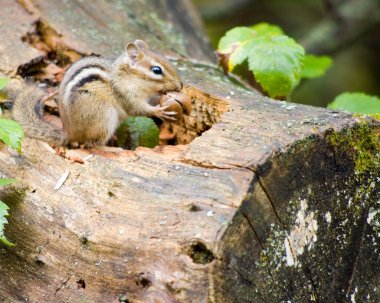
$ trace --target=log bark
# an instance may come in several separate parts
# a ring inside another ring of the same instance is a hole
[[[227,76],[213,63],[212,53],[205,42],[199,21],[189,2],[143,0],[139,1],[19,1],[3,0],[0,16],[0,71],[7,75],[36,73],[53,55],[56,66],[63,66],[83,55],[94,54],[112,57],[119,53],[128,41],[143,38],[154,48],[167,53],[176,65],[186,85],[185,91],[192,99],[192,113],[184,117],[179,125],[166,125],[174,136],[174,145],[161,146],[153,149],[139,148],[135,151],[71,150],[72,154],[84,157],[95,154],[83,164],[73,163],[58,156],[45,143],[26,138],[21,157],[4,145],[0,152],[0,176],[17,178],[20,182],[0,189],[0,199],[11,207],[9,223],[6,227],[6,237],[17,245],[13,248],[2,247],[0,257],[0,302],[11,302],[380,302],[380,267],[379,154],[380,124],[367,117],[354,117],[349,114],[271,100],[247,89],[234,79]],[[58,181],[68,171],[68,177],[60,188],[54,189]]]

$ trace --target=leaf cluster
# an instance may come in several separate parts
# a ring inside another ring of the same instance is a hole
[[[21,154],[21,146],[22,140],[25,136],[24,132],[22,128],[16,121],[8,119],[0,118],[0,138],[4,143],[13,148],[20,154]],[[9,80],[8,78],[0,78],[0,90],[4,89],[4,87],[8,84]]]
[[[234,71],[246,61],[248,64],[248,68],[253,74],[255,82],[263,92],[267,93],[270,97],[280,99],[287,98],[298,84],[302,78],[310,79],[322,76],[332,64],[332,59],[327,56],[318,56],[306,54],[304,48],[293,39],[287,36],[280,27],[266,23],[260,23],[249,27],[236,27],[227,32],[220,40],[217,51],[221,60],[223,67],[229,72]],[[367,95],[363,93],[350,93],[346,92],[336,97],[334,101],[327,106],[332,109],[338,109],[356,113],[368,114],[380,120],[380,101],[379,97]]]
[[[5,236],[4,233],[5,228],[4,225],[8,223],[6,216],[8,216],[8,212],[9,208],[6,204],[1,201],[0,202],[0,242],[8,246],[14,246],[14,244],[8,241]],[[12,183],[16,181],[15,179],[10,179],[2,178],[4,179],[0,179],[0,186],[4,186]]]
[[[260,23],[249,27],[236,27],[227,32],[220,40],[217,51],[220,56],[225,59],[227,71],[233,71],[235,67],[247,61],[249,70],[253,73],[255,81],[260,85],[261,89],[271,97],[280,99],[288,96],[299,83],[302,78],[313,78],[321,76],[330,67],[332,60],[326,56],[322,56],[306,55],[304,48],[293,39],[286,35],[280,27],[266,23]]]
[[[21,155],[21,143],[24,136],[24,132],[22,128],[16,121],[8,119],[0,118],[0,138],[4,143],[13,148]],[[7,240],[4,234],[5,229],[4,225],[8,223],[7,219],[9,207],[4,203],[0,200],[0,242],[4,244],[10,246],[15,245]],[[10,184],[16,181],[15,179],[2,178],[0,181],[0,187]],[[9,80],[8,78],[0,78],[0,91],[8,84]]]

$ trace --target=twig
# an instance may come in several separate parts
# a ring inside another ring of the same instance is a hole
[[[42,99],[42,102],[44,102],[53,98],[58,94],[58,90],[56,90],[46,96]]]
[[[334,21],[331,15],[311,29],[301,40],[301,44],[306,48],[308,52],[319,54],[331,54],[345,48],[364,36],[364,34],[380,23],[380,1],[376,0],[361,0],[359,6],[356,0],[348,0],[339,6],[335,6],[336,13],[343,19],[340,23]]]
[[[83,161],[87,161],[91,159],[94,155],[95,154],[91,154],[83,158]]]
[[[67,179],[69,175],[69,171],[68,170],[64,172],[64,173],[59,180],[54,188],[54,190],[58,190],[64,183]]]
[[[325,9],[332,18],[339,24],[343,22],[344,20],[343,16],[341,15],[336,6],[333,0],[322,0]]]

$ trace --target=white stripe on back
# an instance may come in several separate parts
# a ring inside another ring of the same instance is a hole
[[[73,87],[78,84],[81,80],[89,76],[94,75],[99,75],[99,76],[107,81],[110,81],[110,77],[108,73],[100,69],[101,68],[91,67],[93,68],[84,69],[70,81],[67,84],[65,88],[65,92],[63,98],[63,102],[66,106],[67,105],[69,104],[70,96],[72,92]]]

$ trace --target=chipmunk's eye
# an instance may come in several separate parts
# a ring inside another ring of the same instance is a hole
[[[162,67],[157,66],[153,66],[152,65],[151,70],[154,74],[161,75],[163,74],[163,72],[161,68]]]

